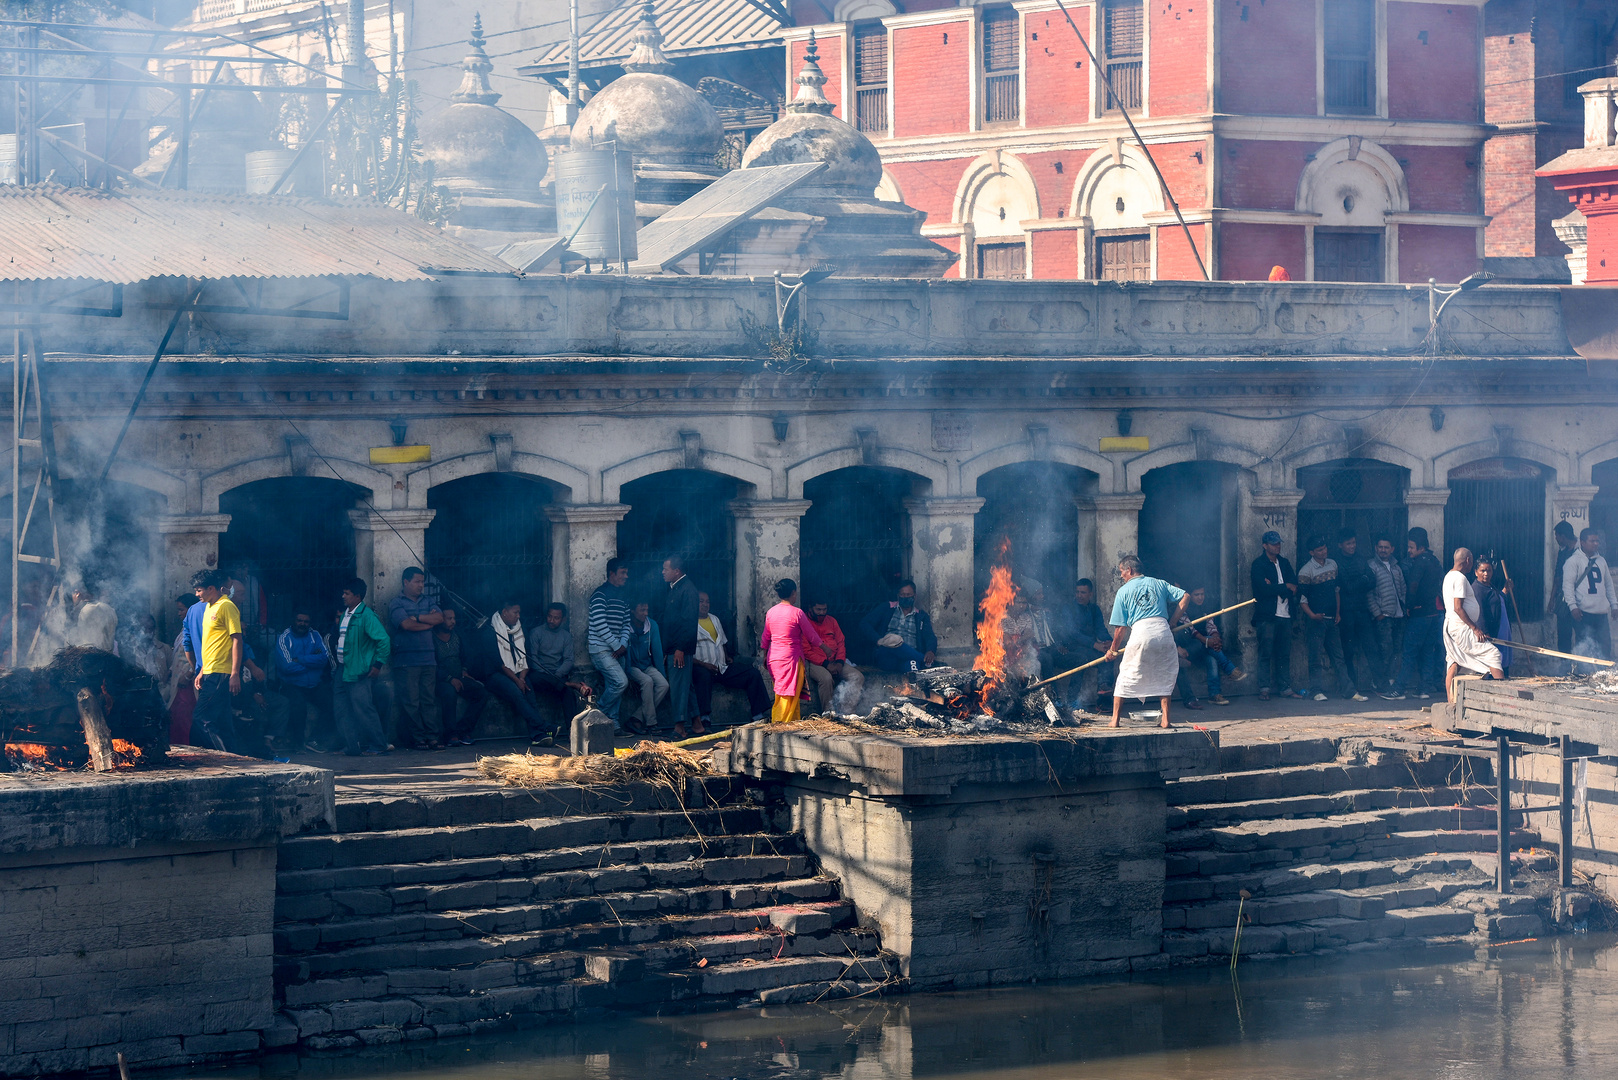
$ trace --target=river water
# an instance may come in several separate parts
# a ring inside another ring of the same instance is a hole
[[[274,1056],[224,1073],[236,1080],[606,1080],[915,1080],[943,1076],[956,1080],[1336,1080],[1523,1080],[1618,1077],[1618,938],[1591,935],[1482,950],[1431,950],[1403,958],[1381,956],[1243,964],[1238,985],[1225,966],[1112,982],[1101,981],[908,996],[712,1014],[625,1018],[355,1052]]]

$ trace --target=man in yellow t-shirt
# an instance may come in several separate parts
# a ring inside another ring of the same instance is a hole
[[[195,594],[204,605],[202,641],[200,645],[201,667],[194,680],[197,694],[193,723],[215,749],[238,752],[232,705],[233,696],[240,693],[243,656],[242,629],[239,610],[223,592],[229,576],[217,569],[196,573],[192,582]]]

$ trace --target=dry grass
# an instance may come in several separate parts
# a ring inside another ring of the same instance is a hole
[[[650,781],[681,791],[687,777],[711,774],[708,755],[653,741],[642,741],[623,757],[608,754],[567,757],[548,755],[516,754],[478,758],[476,764],[480,773],[487,778],[511,787],[532,787],[557,784],[611,785]]]

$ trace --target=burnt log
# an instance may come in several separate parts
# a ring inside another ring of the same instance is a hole
[[[87,647],[74,647],[61,650],[44,669],[17,669],[0,674],[0,740],[8,744],[33,743],[71,748],[78,752],[90,749],[80,715],[79,692],[86,689],[94,695],[111,739],[128,743],[139,749],[140,765],[161,765],[167,760],[169,717],[153,677],[109,652]]]
[[[987,673],[974,669],[963,671],[947,667],[937,667],[918,672],[913,680],[922,689],[946,699],[961,695],[976,695],[981,692],[987,680]]]

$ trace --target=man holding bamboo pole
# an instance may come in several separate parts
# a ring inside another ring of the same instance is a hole
[[[1123,658],[1113,692],[1112,727],[1119,727],[1124,699],[1160,699],[1161,728],[1170,728],[1170,702],[1178,679],[1179,656],[1169,624],[1183,617],[1190,594],[1166,582],[1143,575],[1140,559],[1130,555],[1121,560],[1116,571],[1124,583],[1116,595],[1110,623],[1115,632],[1105,660]]]

